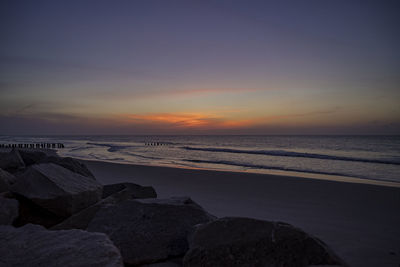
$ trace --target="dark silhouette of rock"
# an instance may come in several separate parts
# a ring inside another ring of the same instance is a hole
[[[0,173],[0,193],[3,192],[9,191],[10,186],[3,178],[2,176],[1,178],[2,173],[1,175],[1,170]]]
[[[43,151],[25,150],[19,150],[19,153],[24,162],[26,166],[31,166],[29,165],[37,164],[43,162],[46,158],[47,157],[46,153],[42,152]]]
[[[9,191],[10,188],[12,184],[13,184],[17,181],[16,180],[15,176],[1,169],[0,170],[0,193],[3,192]]]
[[[19,216],[14,221],[13,226],[19,227],[28,224],[37,224],[43,226],[47,228],[51,227],[63,221],[67,217],[63,216],[57,215],[51,212],[36,204],[31,200],[24,197],[20,195],[13,196],[18,200],[19,204]]]
[[[119,183],[115,184],[103,185],[103,193],[102,198],[105,198],[113,194],[122,190],[127,189],[131,192],[131,198],[137,199],[146,198],[156,198],[157,194],[153,187],[149,186],[143,186],[132,183]]]
[[[0,168],[7,171],[11,172],[24,168],[25,166],[24,162],[19,153],[17,149],[12,149],[10,152],[6,153],[0,153]]]
[[[206,224],[198,226],[190,239],[190,249],[185,256],[183,262],[185,266],[289,266],[328,265],[345,265],[322,241],[312,237],[301,230],[285,223],[265,221],[247,218],[222,218]]]
[[[122,267],[123,265],[120,253],[107,236],[101,233],[90,233],[85,231],[77,230],[49,231],[40,226],[30,224],[20,228],[15,228],[11,226],[0,226],[0,266],[29,266],[33,267],[46,266],[80,267],[97,266]]]
[[[53,230],[72,229],[83,229],[83,230],[87,229],[88,225],[93,218],[96,214],[101,208],[111,204],[115,204],[120,202],[124,200],[131,199],[131,193],[129,189],[126,188],[122,190],[113,194],[91,206],[73,215],[62,222],[50,228]]]
[[[141,267],[181,267],[183,266],[182,262],[182,258],[175,258],[166,261],[154,263],[149,264],[141,265]]]
[[[0,196],[0,225],[11,225],[18,215],[18,201],[14,199],[6,198],[2,196]]]
[[[16,183],[11,187],[11,191],[30,200],[39,206],[57,215],[66,217],[78,212],[92,205],[101,199],[102,191],[102,185],[92,178],[80,175],[58,165],[50,163],[40,164],[31,165],[18,179]]]
[[[49,156],[42,160],[41,163],[53,163],[61,166],[71,171],[87,177],[91,177],[94,178],[94,176],[90,171],[84,164],[77,160],[69,157],[64,157],[66,158],[55,156]]]
[[[182,256],[188,250],[187,235],[191,232],[194,225],[215,219],[198,205],[188,198],[175,198],[167,200],[148,199],[140,200],[127,200],[114,205],[106,206],[99,210],[94,218],[89,224],[88,231],[106,233],[114,243],[120,250],[126,265],[137,265],[162,261],[172,257]]]

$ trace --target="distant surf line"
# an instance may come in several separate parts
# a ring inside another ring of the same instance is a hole
[[[325,154],[307,153],[297,152],[281,150],[244,150],[225,148],[213,148],[195,147],[183,146],[182,149],[188,150],[201,151],[223,153],[238,153],[242,154],[265,155],[271,156],[292,157],[309,158],[331,160],[350,161],[355,162],[374,163],[383,164],[400,165],[400,162],[388,160],[358,158],[339,156],[323,155]]]

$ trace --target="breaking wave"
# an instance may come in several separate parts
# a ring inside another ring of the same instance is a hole
[[[244,154],[263,155],[274,156],[287,157],[291,157],[310,158],[317,159],[336,160],[358,162],[372,163],[385,164],[400,165],[400,161],[396,160],[386,159],[374,159],[362,158],[339,156],[310,153],[295,152],[291,151],[279,150],[244,150],[224,148],[200,147],[193,147],[185,146],[181,149],[189,150],[204,151],[210,152],[225,153],[239,153]]]

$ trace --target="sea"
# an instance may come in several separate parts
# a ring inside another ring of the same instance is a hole
[[[193,136],[183,135],[165,136],[112,135],[52,136],[3,136],[0,139],[1,144],[16,143],[63,143],[65,148],[57,149],[60,156],[67,156],[81,159],[112,162],[126,164],[134,164],[186,168],[263,173],[293,176],[335,178],[347,179],[356,178],[378,181],[400,182],[400,136],[309,136],[231,135],[199,135]]]

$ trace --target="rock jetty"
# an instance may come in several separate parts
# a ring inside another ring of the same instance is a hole
[[[317,266],[347,266],[344,262],[322,241],[291,225],[281,222],[265,221],[248,218],[218,218],[210,214],[189,197],[174,197],[166,199],[158,199],[155,188],[131,183],[122,183],[106,185],[100,184],[86,166],[78,160],[49,155],[41,151],[14,149],[9,152],[0,154],[0,266],[189,266]]]

